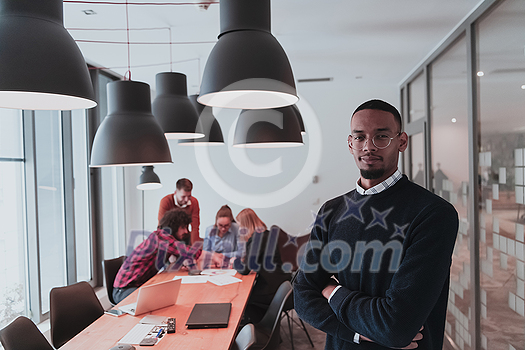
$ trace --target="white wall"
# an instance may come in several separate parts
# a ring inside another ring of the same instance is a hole
[[[193,195],[199,200],[201,209],[201,236],[207,226],[212,225],[217,211],[223,204],[229,204],[235,215],[245,207],[252,207],[268,226],[277,224],[290,234],[300,235],[309,232],[308,228],[313,219],[312,212],[316,213],[324,201],[353,189],[359,173],[347,148],[350,115],[359,104],[369,99],[380,98],[399,106],[399,91],[397,85],[387,85],[363,79],[358,81],[339,81],[299,84],[298,89],[301,99],[298,105],[305,120],[307,131],[304,146],[291,149],[250,149],[245,152],[228,145],[210,148],[197,148],[177,145],[175,141],[169,141],[173,160],[173,164],[155,166],[155,171],[159,176],[163,185],[162,189],[145,192],[145,228],[153,231],[156,227],[159,202],[163,196],[174,191],[177,178],[188,177],[194,184]],[[126,192],[127,231],[142,228],[141,213],[141,192],[135,188],[140,172],[140,167],[126,168]],[[239,110],[214,110],[226,140]],[[212,163],[207,169],[201,164],[206,163],[207,149]],[[280,156],[282,160],[282,172],[272,162],[278,160]],[[300,174],[301,169],[306,162],[313,169]],[[311,181],[314,175],[318,176],[319,182],[315,184]],[[299,190],[295,193],[287,188],[297,186]],[[319,161],[316,166],[316,157]]]

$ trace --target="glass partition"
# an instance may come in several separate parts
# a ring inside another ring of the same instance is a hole
[[[518,0],[508,0],[501,3],[498,7],[479,22],[478,29],[478,71],[480,131],[479,184],[481,192],[479,213],[480,217],[481,311],[481,338],[483,349],[525,349],[525,262],[524,249],[525,203],[524,199],[525,137],[525,69],[524,42],[523,37],[520,33],[525,33],[525,2]]]

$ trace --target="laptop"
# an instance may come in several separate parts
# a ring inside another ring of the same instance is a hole
[[[196,303],[186,323],[188,329],[217,328],[224,328],[228,327],[229,318],[232,304],[230,303]]]
[[[135,303],[124,305],[119,307],[120,310],[134,316],[176,304],[181,284],[181,280],[170,280],[141,287],[138,292],[137,302]]]

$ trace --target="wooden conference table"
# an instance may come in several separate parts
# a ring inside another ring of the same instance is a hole
[[[244,276],[237,273],[235,277],[242,279],[242,282],[223,286],[217,286],[211,283],[182,284],[180,290],[178,299],[175,305],[154,311],[148,314],[176,317],[176,333],[164,335],[164,339],[153,347],[149,346],[143,347],[135,345],[135,349],[149,349],[153,350],[168,349],[229,349],[234,340],[237,328],[241,319],[256,276],[254,273]],[[118,317],[105,314],[64,345],[60,350],[78,349],[107,350],[116,345],[118,341],[132,329],[148,313],[137,316],[126,315]],[[228,327],[213,329],[187,329],[185,324],[195,303],[214,303],[217,302],[232,302],[232,307]],[[177,275],[187,275],[187,272],[167,272],[158,274],[149,280],[145,285],[156,283],[172,279]],[[118,305],[125,305],[136,301],[138,291],[135,291]]]

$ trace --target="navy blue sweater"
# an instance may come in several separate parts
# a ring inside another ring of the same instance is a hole
[[[294,295],[295,309],[301,318],[317,328],[327,333],[326,349],[375,349],[398,348],[407,346],[423,325],[423,338],[419,343],[418,349],[442,349],[448,293],[451,259],[458,228],[458,216],[453,206],[441,198],[413,183],[404,176],[394,186],[378,194],[370,196],[360,196],[355,190],[326,202],[320,210],[307,247],[304,259],[294,285]],[[321,293],[333,274],[342,285],[328,303]],[[363,341],[359,345],[352,342],[355,332],[372,339],[375,343]]]

